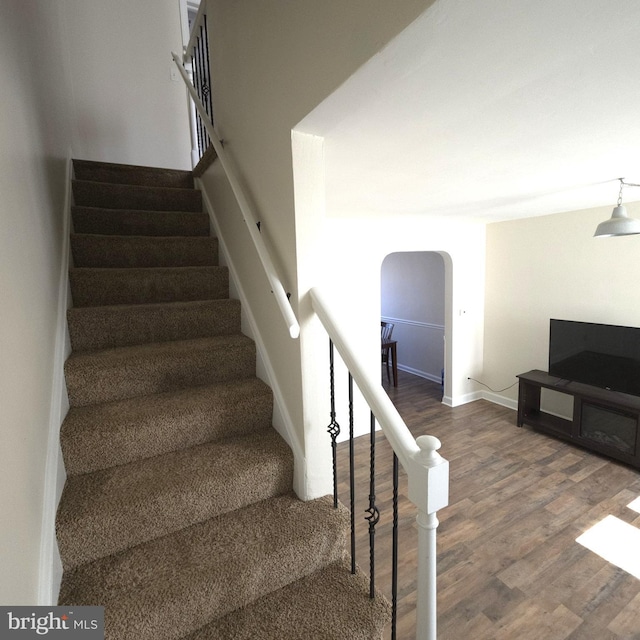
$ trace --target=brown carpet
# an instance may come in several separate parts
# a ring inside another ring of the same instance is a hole
[[[105,605],[106,637],[114,640],[211,639],[379,639],[389,616],[388,603],[380,596],[369,600],[367,580],[359,571],[353,576],[344,559],[349,516],[342,506],[335,510],[328,498],[302,503],[292,492],[293,460],[290,449],[271,426],[273,401],[270,389],[255,377],[255,344],[240,332],[240,303],[228,298],[228,271],[218,265],[217,241],[209,235],[208,218],[189,172],[75,160],[71,285],[74,307],[67,313],[72,352],[64,367],[71,408],[61,429],[61,443],[68,477],[57,513],[57,536],[64,569],[59,605]]]

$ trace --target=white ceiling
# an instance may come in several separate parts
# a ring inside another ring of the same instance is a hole
[[[618,193],[617,177],[640,183],[640,0],[437,0],[431,8],[304,120],[300,127],[325,136],[327,206],[332,213],[341,215],[420,214],[474,217],[488,222],[615,204]],[[640,200],[640,189],[626,188],[625,201]]]

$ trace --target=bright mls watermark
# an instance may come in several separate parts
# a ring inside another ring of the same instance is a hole
[[[44,638],[48,640],[104,640],[104,607],[94,606],[62,607],[30,606],[0,606],[0,640],[26,640]]]

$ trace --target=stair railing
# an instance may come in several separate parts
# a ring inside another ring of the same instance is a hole
[[[205,116],[196,111],[192,116],[192,124],[195,141],[197,145],[198,159],[201,159],[211,144],[211,138],[205,123],[210,122],[214,126],[212,92],[212,82],[209,58],[209,37],[207,20],[206,1],[202,1],[200,5],[197,14],[191,27],[191,35],[188,43],[184,48],[183,62],[191,74],[191,79],[199,99],[205,110]]]
[[[418,545],[416,624],[416,639],[421,640],[436,640],[437,633],[436,614],[436,531],[438,524],[436,512],[448,505],[449,464],[437,451],[442,444],[436,437],[425,435],[414,438],[380,383],[378,369],[374,376],[361,362],[344,337],[346,333],[341,327],[337,316],[332,313],[332,307],[318,288],[313,288],[310,292],[313,309],[329,335],[330,422],[328,430],[332,440],[334,506],[338,500],[336,441],[341,429],[336,421],[334,371],[334,344],[348,370],[349,402],[351,535],[352,572],[355,572],[354,473],[353,420],[353,383],[354,379],[371,411],[371,450],[369,507],[366,518],[369,523],[371,598],[374,594],[375,530],[379,515],[375,502],[375,420],[394,450],[394,471],[392,575],[392,640],[396,639],[397,601],[398,532],[398,462],[402,465],[408,477],[408,498],[417,507]]]
[[[288,329],[290,336],[294,339],[299,337],[300,329],[299,324],[290,303],[290,293],[286,292],[282,280],[277,271],[268,249],[261,235],[259,222],[244,192],[240,182],[235,172],[233,165],[215,131],[210,115],[188,75],[183,65],[183,59],[172,51],[172,57],[184,81],[198,113],[202,124],[224,170],[260,260],[281,313]],[[201,8],[205,5],[203,1]]]
[[[351,526],[352,573],[355,572],[355,542],[353,386],[355,382],[371,410],[370,432],[371,444],[369,507],[366,511],[369,525],[370,555],[370,597],[375,597],[375,527],[380,518],[375,501],[375,426],[377,422],[394,451],[393,463],[394,493],[393,501],[392,598],[393,609],[392,640],[396,640],[398,543],[398,464],[402,465],[408,477],[408,498],[417,507],[418,541],[416,640],[436,640],[436,547],[437,511],[448,505],[449,463],[437,453],[441,445],[437,438],[427,435],[414,438],[380,383],[362,364],[344,337],[345,333],[319,288],[310,291],[313,308],[329,336],[330,356],[331,423],[328,429],[332,439],[334,505],[338,503],[337,478],[337,437],[341,430],[336,421],[333,353],[335,346],[349,372],[349,399]],[[214,128],[206,16],[206,0],[203,0],[193,26],[191,39],[182,58],[173,52],[172,57],[186,85],[198,116],[196,128],[200,155],[204,154],[208,145],[212,146],[224,170],[268,279],[275,298],[292,338],[299,337],[300,328],[289,301],[290,294],[286,292],[260,232],[260,224],[250,205],[232,164]],[[190,78],[184,66],[191,66],[194,82]]]

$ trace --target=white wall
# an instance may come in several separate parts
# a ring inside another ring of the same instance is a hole
[[[294,168],[296,191],[296,227],[300,260],[299,279],[303,293],[316,286],[322,288],[351,345],[364,365],[377,377],[380,371],[380,313],[381,305],[380,274],[383,261],[391,252],[439,251],[444,261],[445,333],[447,340],[445,351],[445,404],[457,405],[479,397],[467,377],[475,377],[482,368],[484,305],[485,225],[421,216],[383,216],[367,219],[357,216],[348,218],[328,215],[324,206],[322,136],[294,133]],[[302,327],[301,342],[304,376],[305,441],[307,446],[307,462],[310,475],[321,487],[322,471],[330,463],[325,430],[329,421],[327,336],[312,312],[307,294],[302,297],[300,318]],[[335,377],[339,386],[338,422],[346,429],[348,422],[344,372],[339,370]],[[369,413],[356,396],[356,436],[369,429]],[[429,433],[429,425],[425,425],[424,433]]]
[[[640,237],[592,238],[598,223],[610,217],[613,206],[487,225],[486,297],[484,370],[480,379],[495,389],[500,389],[516,381],[515,375],[536,368],[548,371],[549,319],[554,318],[635,326],[640,326],[640,297],[636,292],[635,284],[640,278]],[[514,408],[517,402],[517,385],[509,390],[496,395],[492,398]],[[546,408],[567,415],[567,405],[549,397]],[[640,217],[640,203],[628,205],[629,216]]]
[[[280,0],[246,0],[242,2],[212,2],[211,16],[213,55],[212,75],[215,79],[214,114],[219,134],[225,141],[225,148],[237,166],[250,199],[256,205],[265,240],[272,248],[284,275],[285,287],[292,292],[292,303],[303,325],[308,316],[306,275],[312,249],[305,244],[302,257],[296,247],[298,242],[294,206],[294,189],[291,132],[298,122],[428,6],[433,0],[412,0],[401,3],[390,3],[385,0],[322,1],[308,0],[285,3]],[[252,268],[254,259],[246,246],[247,234],[230,221],[233,230],[227,241],[231,255],[240,256],[241,268],[248,273],[247,288],[252,308],[266,314],[264,341],[283,391],[292,421],[307,452],[326,446],[326,424],[318,428],[318,421],[327,422],[313,408],[320,390],[326,396],[326,377],[316,386],[312,372],[324,363],[302,358],[306,389],[304,411],[301,354],[304,336],[298,342],[288,339],[280,321],[270,322],[272,297],[259,272]],[[304,496],[326,493],[325,470],[309,464]],[[324,435],[318,448],[315,439],[319,428]],[[216,179],[207,174],[204,181]]]
[[[183,81],[171,81],[173,64],[170,51],[182,52],[182,42],[179,0],[65,0],[69,64],[74,98],[73,111],[76,128],[73,143],[75,156],[86,159],[176,168],[190,169],[190,136],[187,103]]]
[[[372,368],[379,369],[379,327],[381,303],[380,272],[383,261],[392,252],[439,252],[444,261],[445,285],[445,313],[444,320],[446,341],[445,352],[445,403],[455,406],[475,399],[474,389],[467,377],[475,377],[482,367],[484,306],[485,228],[482,224],[451,222],[444,219],[417,216],[393,217],[393,225],[389,225],[389,218],[372,219],[363,225],[361,219],[326,219],[324,241],[332,245],[332,259],[323,265],[325,273],[317,279],[335,295],[336,301],[347,301],[344,306],[345,324],[352,327],[354,343],[360,345],[362,355]]]
[[[308,467],[313,478],[320,478],[328,463],[325,429],[328,420],[326,336],[313,315],[307,292],[315,286],[322,286],[361,360],[377,378],[380,366],[380,273],[383,260],[389,253],[434,251],[441,254],[445,265],[445,403],[454,406],[480,397],[468,378],[476,376],[482,368],[483,346],[485,243],[485,225],[459,219],[453,220],[438,216],[404,215],[392,210],[372,216],[363,185],[355,181],[347,166],[340,174],[341,187],[350,188],[353,196],[350,211],[331,209],[328,189],[336,186],[336,171],[330,185],[324,178],[331,168],[331,145],[339,144],[343,113],[357,113],[361,96],[385,92],[385,85],[368,84],[381,76],[375,70],[393,67],[398,49],[404,50],[406,44],[401,34],[345,82],[294,128],[293,150],[298,266],[298,286],[300,294],[301,356],[304,377],[303,398]],[[379,164],[390,167],[395,159],[385,154],[384,136],[391,135],[396,122],[388,121],[381,126]],[[356,434],[368,429],[369,414],[358,406]],[[337,421],[346,426],[346,403]]]
[[[444,366],[445,270],[444,259],[436,252],[404,252],[390,254],[383,262],[381,272],[381,318],[394,324],[393,337],[397,342],[398,368],[436,382],[441,381],[441,370]]]
[[[51,415],[56,406],[51,390],[54,371],[58,295],[63,261],[63,209],[66,163],[71,137],[69,83],[63,67],[62,4],[41,0],[4,0],[0,4],[0,83],[2,98],[0,117],[0,289],[2,300],[0,319],[0,430],[2,443],[0,457],[0,604],[35,604],[38,600],[38,584],[49,421],[60,421],[60,415]]]

